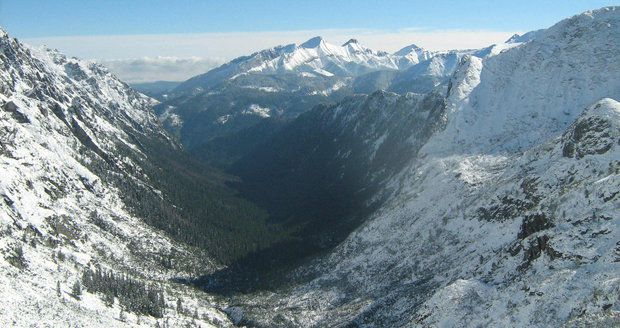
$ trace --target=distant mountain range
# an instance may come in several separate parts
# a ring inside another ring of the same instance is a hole
[[[257,52],[251,55],[237,58],[204,74],[191,78],[166,93],[157,111],[167,129],[177,136],[187,148],[214,148],[208,145],[215,138],[233,136],[267,119],[290,120],[320,104],[333,103],[355,94],[370,94],[375,91],[382,90],[397,92],[427,93],[437,89],[445,88],[449,79],[463,56],[471,55],[483,58],[519,44],[515,36],[508,43],[477,50],[431,52],[414,45],[407,46],[393,54],[369,49],[353,39],[340,46],[330,44],[318,36],[298,45],[292,44],[273,48]]]
[[[374,71],[389,69],[395,70],[409,67],[433,56],[433,53],[412,45],[404,48],[394,54],[380,51],[375,51],[363,46],[353,38],[341,46],[330,44],[320,37],[315,37],[299,45],[291,44],[260,51],[248,56],[236,58],[230,62],[201,75],[192,78],[175,88],[173,94],[201,92],[216,85],[228,80],[234,80],[242,76],[257,74],[267,75],[293,73],[297,76],[311,78],[319,76],[324,77],[353,77]]]

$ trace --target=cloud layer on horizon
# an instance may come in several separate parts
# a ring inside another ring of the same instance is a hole
[[[462,30],[434,30],[415,28],[410,28],[391,31],[360,29],[335,29],[292,31],[211,33],[144,35],[94,36],[72,36],[37,38],[29,38],[22,41],[35,46],[46,46],[58,49],[67,55],[96,60],[106,65],[121,78],[131,82],[139,82],[159,80],[184,80],[192,76],[205,72],[209,69],[230,59],[282,44],[301,43],[310,38],[319,35],[324,37],[330,43],[341,44],[352,38],[356,38],[363,44],[373,49],[394,52],[412,43],[430,50],[440,50],[478,48],[505,41],[516,31]]]
[[[191,77],[209,70],[223,63],[223,60],[210,58],[191,57],[187,58],[169,57],[159,56],[157,57],[148,57],[124,59],[100,60],[95,60],[104,65],[124,81],[131,83],[139,83],[157,81],[163,80],[168,81],[184,81]]]

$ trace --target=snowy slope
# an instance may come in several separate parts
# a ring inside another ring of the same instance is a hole
[[[510,46],[487,58],[467,57],[461,61],[448,86],[445,129],[435,133],[401,173],[388,182],[397,194],[331,254],[296,271],[298,277],[315,277],[309,282],[276,294],[261,294],[250,300],[238,298],[238,305],[229,310],[238,321],[259,325],[392,327],[533,326],[616,326],[620,324],[620,263],[618,241],[620,237],[620,66],[620,8],[611,7],[578,15],[559,23],[521,44]]]
[[[488,151],[492,149],[515,151],[529,147],[563,131],[579,114],[583,108],[604,97],[617,98],[620,91],[620,67],[617,60],[620,47],[616,41],[620,39],[620,29],[614,27],[619,24],[617,9],[572,17],[540,33],[533,40],[499,55],[488,58],[483,64],[473,56],[456,75],[460,79],[465,79],[450,96],[452,118],[443,138],[437,140],[437,148],[451,147],[450,152],[459,147],[463,152]]]
[[[144,282],[163,291],[169,307],[173,309],[177,298],[185,299],[186,308],[198,311],[198,318],[169,309],[159,321],[177,325],[196,321],[200,326],[225,325],[225,316],[216,310],[206,296],[168,282],[169,278],[193,274],[193,270],[207,270],[214,267],[208,260],[197,260],[195,251],[174,242],[160,232],[149,227],[126,206],[123,194],[114,182],[119,180],[149,189],[149,179],[142,171],[142,162],[148,159],[140,140],[155,140],[171,149],[177,147],[162,130],[151,108],[153,100],[132,90],[101,66],[64,56],[55,51],[29,49],[0,30],[0,212],[0,296],[3,300],[0,316],[0,325],[6,327],[57,326],[99,326],[104,327],[134,325],[154,326],[156,319],[148,316],[138,318],[135,313],[124,312],[122,319],[118,300],[111,306],[105,306],[101,296],[85,291],[80,299],[71,295],[73,285],[80,280],[83,271],[96,265]],[[167,257],[187,264],[183,270],[161,264]]]
[[[433,52],[426,50],[414,44],[405,47],[394,53],[393,55],[398,61],[398,65],[400,69],[406,68],[426,60],[430,59],[434,56]]]
[[[249,74],[271,74],[291,72],[307,77],[313,77],[317,76],[330,77],[334,76],[343,77],[358,76],[372,71],[388,69],[402,69],[432,57],[433,53],[412,45],[392,54],[367,48],[353,38],[341,46],[330,44],[320,37],[314,37],[299,45],[295,44],[280,46],[260,51],[248,56],[238,58],[206,73],[195,77],[178,86],[173,92],[177,94],[194,90],[205,90],[227,80],[233,80],[241,76]]]

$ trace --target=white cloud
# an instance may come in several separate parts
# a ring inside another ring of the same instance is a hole
[[[209,70],[223,63],[223,60],[209,58],[191,57],[187,58],[169,57],[157,56],[159,57],[147,57],[128,59],[96,60],[107,67],[120,78],[127,82],[147,82],[160,80],[173,81],[184,81],[191,77]]]
[[[147,35],[93,36],[68,36],[24,39],[23,41],[35,46],[44,45],[57,49],[71,56],[103,61],[107,63],[118,58],[142,58],[142,62],[124,60],[110,63],[118,67],[111,69],[122,77],[144,81],[151,78],[166,80],[182,78],[188,74],[194,75],[205,72],[198,69],[207,69],[208,62],[217,63],[281,44],[300,43],[314,36],[321,35],[329,42],[340,44],[353,37],[370,48],[394,52],[407,45],[414,43],[430,50],[440,50],[474,48],[479,48],[504,41],[516,31],[462,30],[444,30],[413,28],[397,30],[337,29],[290,31],[206,33]],[[175,62],[161,58],[174,58],[183,65],[185,72],[174,73],[172,69],[167,69]],[[188,58],[198,58],[202,64],[192,63]],[[138,75],[138,66],[144,72],[143,76]],[[153,65],[153,71],[148,70],[148,64]]]

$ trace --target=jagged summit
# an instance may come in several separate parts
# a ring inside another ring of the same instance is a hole
[[[521,37],[521,35],[517,33],[513,34],[511,37],[504,42],[509,43],[516,39]]]
[[[314,37],[301,44],[300,47],[305,48],[315,48],[321,45],[321,43],[322,43],[326,42],[324,40],[321,36],[318,36]]]
[[[536,31],[532,31],[522,34],[523,35],[517,34],[515,34],[505,41],[505,43],[509,44],[516,43],[521,43],[530,41],[536,38],[543,30],[534,30]]]
[[[350,39],[341,46],[346,46],[350,44],[359,44],[359,41],[357,39],[354,38]]]
[[[411,53],[412,52],[420,52],[425,50],[415,44],[411,44],[411,45],[405,47],[395,52],[394,55],[399,56],[405,56]]]
[[[414,44],[411,44],[394,53],[393,56],[399,60],[399,67],[405,67],[414,65],[427,60],[433,58],[437,53],[426,50]]]
[[[195,77],[179,85],[173,92],[177,94],[201,92],[220,83],[251,74],[272,74],[296,72],[300,74],[316,74],[327,77],[335,76],[341,78],[358,76],[367,73],[380,70],[394,70],[408,67],[432,56],[430,52],[423,51],[405,56],[393,55],[385,52],[372,50],[361,45],[356,39],[352,39],[340,46],[328,43],[319,35],[304,42],[298,46],[292,44],[259,51],[249,56],[239,57],[227,63],[204,74]]]

